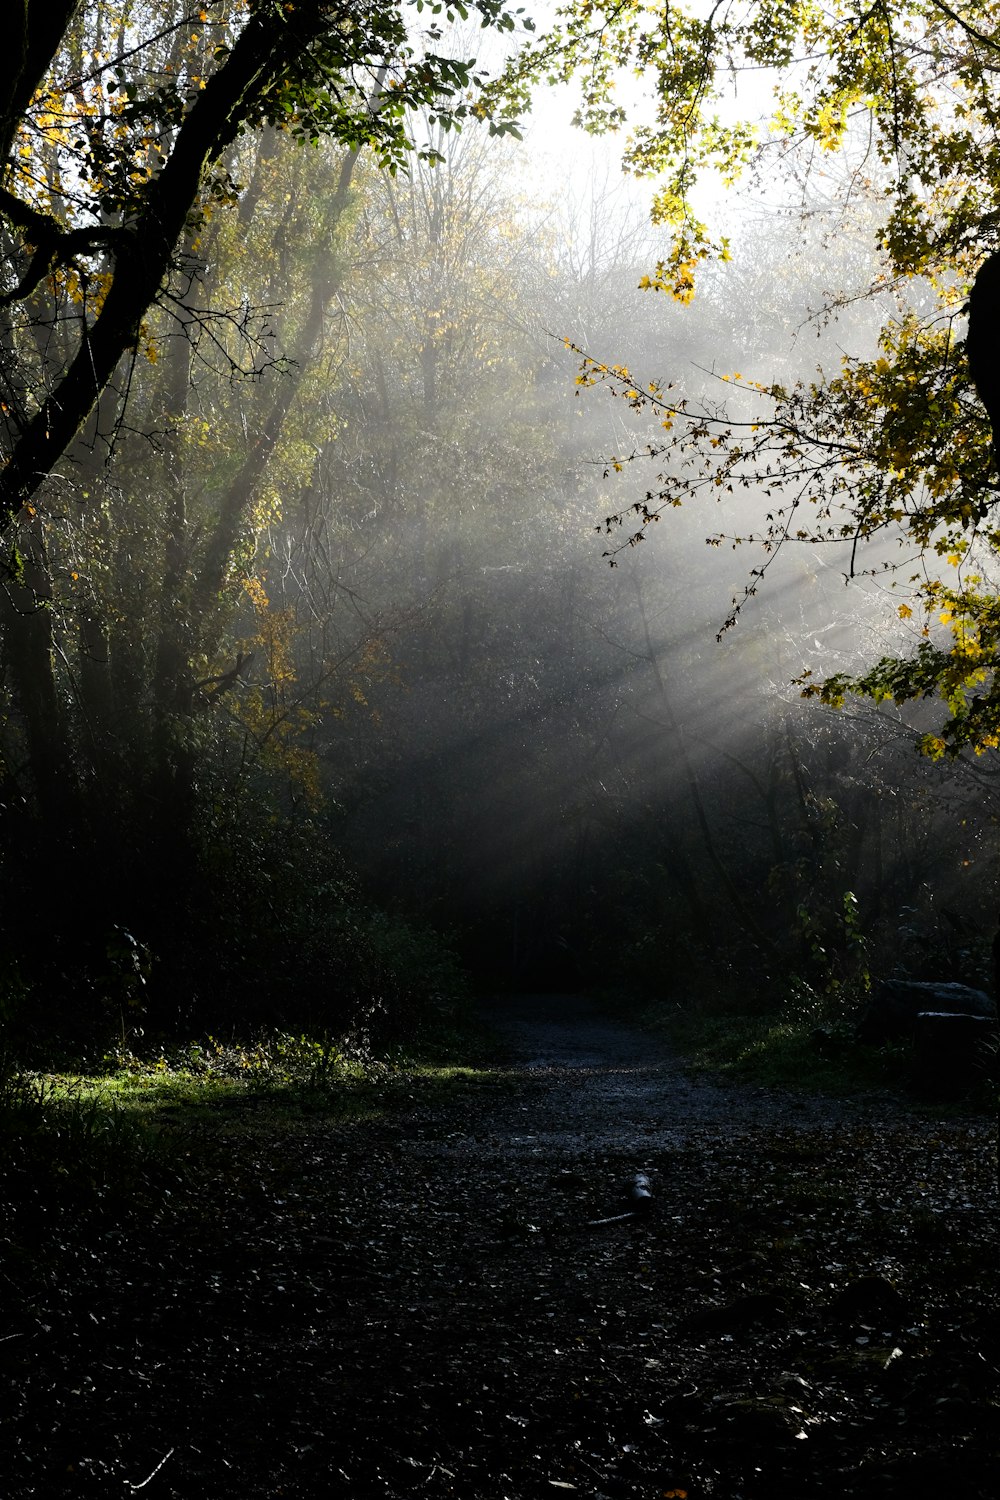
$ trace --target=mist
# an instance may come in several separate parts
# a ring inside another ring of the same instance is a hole
[[[645,450],[658,437],[656,418],[577,382],[580,360],[565,339],[599,362],[673,385],[679,399],[744,415],[748,398],[721,377],[790,384],[873,349],[880,309],[854,299],[875,273],[864,222],[849,233],[817,204],[811,214],[739,200],[730,208],[734,261],[706,272],[688,307],[637,287],[659,252],[643,201],[649,185],[621,181],[610,149],[577,148],[533,190],[532,155],[463,141],[445,164],[366,204],[371,244],[387,245],[378,215],[388,213],[406,250],[402,267],[390,260],[378,294],[395,342],[391,359],[375,319],[359,315],[356,350],[363,372],[385,371],[382,393],[359,386],[344,442],[338,506],[362,444],[382,471],[340,577],[379,619],[387,658],[343,729],[318,731],[319,754],[335,798],[335,835],[375,888],[455,933],[465,958],[485,983],[574,988],[585,974],[686,1000],[711,965],[713,985],[756,996],[780,985],[784,970],[847,967],[844,900],[854,894],[866,928],[888,963],[903,908],[917,905],[931,929],[944,909],[960,910],[971,931],[988,930],[993,869],[987,838],[994,794],[983,766],[941,770],[914,753],[926,716],[856,706],[837,713],[803,701],[795,681],[804,672],[852,671],[908,644],[889,573],[900,549],[893,538],[864,559],[876,576],[852,576],[851,545],[787,545],[729,630],[716,634],[767,554],[756,541],[771,503],[756,489],[669,508],[640,544],[617,551],[629,529],[606,531],[603,518],[641,499],[662,468]],[[461,242],[461,266],[449,258],[450,234]]]
[[[712,5],[346,4],[317,0],[23,0],[0,57],[0,1261],[6,1387],[0,1489],[6,1500],[148,1496],[531,1500],[545,1494],[819,1500],[997,1492],[998,855],[1000,716],[1000,383],[993,357],[1000,307],[995,7]]]
[[[725,221],[731,255],[702,265],[688,303],[642,287],[668,248],[649,216],[655,183],[622,172],[622,139],[583,136],[554,89],[522,144],[412,115],[408,129],[439,161],[412,153],[397,173],[324,139],[309,149],[271,126],[232,145],[221,209],[189,224],[174,291],[144,324],[135,357],[101,400],[20,544],[23,560],[4,624],[9,711],[2,729],[11,947],[25,973],[37,966],[38,883],[56,930],[42,967],[63,986],[62,1022],[81,1036],[100,1021],[105,970],[143,971],[145,1026],[255,1025],[274,1014],[346,1026],[376,1000],[400,1025],[416,991],[434,992],[435,952],[480,988],[621,987],[684,1005],[704,991],[756,1004],[779,993],[790,975],[827,991],[847,980],[859,922],[874,963],[889,964],[903,908],[917,908],[929,933],[950,910],[975,941],[992,920],[994,776],[985,761],[931,764],[914,749],[935,718],[933,705],[825,708],[802,697],[802,685],[912,648],[919,636],[902,614],[908,558],[893,535],[858,551],[848,535],[775,542],[775,497],[737,471],[719,483],[642,394],[655,386],[682,426],[732,445],[782,389],[871,353],[899,291],[878,287],[878,186],[853,198],[711,188],[703,211]],[[41,829],[57,829],[67,854],[53,873]],[[42,362],[59,364],[61,325],[54,316]]]
[[[757,490],[671,509],[640,545],[608,557],[623,537],[600,523],[644,493],[658,467],[645,455],[656,421],[576,382],[579,362],[566,340],[601,362],[672,384],[688,401],[741,408],[724,375],[788,384],[872,349],[880,308],[852,300],[875,274],[863,223],[849,235],[822,210],[800,215],[742,200],[729,210],[735,260],[707,273],[689,307],[637,288],[659,251],[644,199],[649,186],[621,180],[613,147],[570,147],[561,165],[550,160],[542,196],[532,189],[532,155],[464,140],[439,169],[416,168],[412,184],[375,190],[364,211],[370,244],[384,247],[387,212],[406,251],[379,286],[379,307],[396,341],[392,358],[371,314],[357,314],[359,363],[387,383],[378,396],[359,389],[344,443],[365,444],[381,474],[357,530],[365,539],[341,576],[379,619],[388,657],[351,734],[326,736],[319,753],[341,810],[336,835],[375,887],[457,933],[465,956],[490,983],[574,985],[584,973],[660,987],[668,973],[681,1001],[711,952],[742,987],[767,989],[787,962],[807,963],[818,933],[836,950],[846,892],[857,893],[865,921],[891,945],[899,908],[920,902],[931,925],[943,903],[987,924],[992,867],[980,867],[988,813],[981,774],[968,778],[968,819],[925,815],[946,778],[915,755],[916,725],[892,710],[833,713],[803,702],[792,682],[804,671],[853,670],[902,644],[889,579],[852,578],[848,546],[787,548],[731,631],[715,636],[764,555],[753,540],[737,548],[727,538],[761,532],[768,503]],[[340,484],[357,469],[353,445]]]

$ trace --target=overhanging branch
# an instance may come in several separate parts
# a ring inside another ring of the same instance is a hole
[[[107,226],[81,227],[66,230],[55,218],[36,209],[5,189],[0,189],[0,214],[24,232],[28,240],[35,248],[26,271],[16,286],[0,297],[0,308],[27,299],[58,264],[67,264],[78,256],[90,254],[99,249],[106,250],[122,239],[123,229]]]

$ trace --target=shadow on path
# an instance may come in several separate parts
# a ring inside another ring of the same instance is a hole
[[[309,1123],[275,1137],[233,1133],[203,1196],[149,1232],[109,1233],[67,1279],[55,1273],[6,1346],[15,1398],[0,1434],[0,1492],[6,1500],[72,1500],[141,1493],[144,1500],[417,1500],[539,1500],[560,1490],[598,1500],[686,1494],[690,1500],[878,1500],[961,1494],[964,1500],[996,1500],[1000,1313],[996,1308],[993,1177],[988,1124],[917,1121],[874,1100],[854,1107],[688,1080],[675,1056],[639,1029],[604,1018],[579,997],[523,996],[492,1011],[508,1055],[496,1073],[429,1100],[415,1080],[409,1108],[363,1124]],[[653,1179],[654,1211],[645,1219],[592,1228],[589,1221],[622,1208],[622,1182],[641,1167]]]

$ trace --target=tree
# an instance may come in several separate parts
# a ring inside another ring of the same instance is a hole
[[[422,105],[441,132],[468,117],[472,64],[448,55],[434,20],[417,43],[405,7],[243,3],[194,6],[93,0],[67,7],[25,4],[23,46],[9,59],[6,168],[0,191],[0,527],[8,538],[0,588],[0,667],[6,702],[2,732],[4,938],[12,961],[50,970],[70,1003],[94,1000],[112,926],[129,925],[154,952],[163,1000],[189,961],[238,988],[268,947],[272,979],[284,967],[291,993],[310,984],[290,961],[306,930],[319,956],[323,892],[339,886],[337,852],[281,818],[281,801],[262,767],[281,741],[282,724],[259,703],[276,681],[286,690],[291,621],[271,605],[253,564],[257,537],[278,512],[279,469],[290,490],[303,481],[316,450],[295,403],[329,381],[330,306],[342,284],[341,254],[355,168],[364,153],[387,174],[439,152],[411,139],[408,105]],[[281,770],[312,773],[290,738]],[[513,21],[489,0],[476,16],[503,29]],[[172,935],[186,930],[185,958]]]
[[[846,576],[891,571],[905,590],[897,614],[915,628],[913,654],[883,657],[871,670],[804,681],[802,690],[838,706],[849,693],[900,703],[936,696],[947,704],[947,721],[924,734],[921,747],[932,756],[1000,746],[1000,598],[989,578],[1000,543],[996,514],[997,477],[989,430],[971,382],[963,325],[968,288],[1000,237],[1000,140],[995,123],[1000,14],[987,0],[955,10],[941,0],[835,7],[762,2],[740,8],[612,7],[576,0],[560,9],[553,29],[512,63],[504,83],[508,97],[526,98],[533,84],[577,75],[582,85],[581,121],[592,130],[618,127],[627,115],[613,93],[619,69],[639,68],[652,83],[654,117],[633,127],[624,158],[632,171],[663,174],[653,201],[653,217],[672,232],[670,250],[643,283],[686,302],[706,261],[727,259],[730,245],[693,208],[693,187],[708,172],[732,185],[741,175],[811,185],[837,152],[848,161],[840,198],[845,207],[865,196],[877,214],[875,236],[880,265],[872,291],[893,293],[897,309],[883,321],[876,354],[846,355],[837,370],[785,385],[731,373],[736,402],[711,404],[582,352],[581,383],[604,383],[638,410],[655,415],[660,431],[646,451],[661,472],[641,497],[607,518],[612,548],[637,543],[668,508],[707,494],[762,495],[767,514],[713,540],[759,544],[764,555],[722,628],[732,626],[780,552],[796,541],[838,551]],[[731,81],[764,74],[772,99],[761,122],[734,111],[725,96]]]
[[[446,125],[455,126],[470,110],[463,94],[472,81],[472,64],[432,50],[441,33],[432,26],[427,51],[412,44],[402,5],[333,4],[327,0],[187,6],[175,0],[165,8],[130,0],[114,8],[105,0],[73,4],[23,0],[24,23],[11,54],[0,133],[6,163],[0,198],[5,243],[2,438],[4,466],[0,476],[0,527],[7,530],[55,471],[123,360],[142,343],[144,318],[157,300],[178,301],[178,282],[192,267],[177,250],[191,224],[236,197],[224,158],[240,134],[270,123],[307,140],[327,136],[354,150],[369,146],[391,168],[399,167],[409,147],[406,107],[424,104]],[[500,0],[485,0],[476,7],[485,25],[514,26]]]

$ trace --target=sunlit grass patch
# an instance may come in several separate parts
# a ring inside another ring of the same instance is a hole
[[[28,1075],[23,1082],[47,1102],[123,1114],[153,1126],[208,1125],[241,1111],[251,1112],[262,1121],[303,1114],[368,1119],[410,1099],[414,1091],[433,1094],[478,1086],[492,1076],[486,1067],[455,1059],[439,1041],[430,1055],[412,1055],[402,1048],[377,1057],[357,1037],[333,1040],[273,1030],[251,1041],[224,1041],[211,1037],[166,1047],[150,1056],[119,1054],[108,1057],[99,1069],[64,1070]]]
[[[0,1068],[0,1143],[7,1166],[5,1193],[25,1224],[53,1210],[87,1214],[116,1206],[125,1211],[179,1197],[224,1155],[231,1158],[237,1139],[294,1135],[321,1120],[347,1124],[369,1123],[420,1101],[443,1102],[447,1097],[479,1090],[498,1076],[477,1061],[469,1061],[458,1035],[451,1051],[439,1037],[429,1055],[414,1056],[402,1049],[377,1057],[359,1037],[337,1039],[273,1031],[247,1041],[206,1038],[166,1046],[145,1057],[123,1052],[106,1057],[102,1065],[29,1072]]]
[[[246,1154],[239,1142],[293,1138],[322,1120],[351,1125],[371,1123],[418,1100],[435,1101],[477,1088],[488,1076],[482,1069],[457,1061],[367,1058],[321,1041],[275,1034],[246,1046],[207,1040],[174,1048],[154,1056],[108,1059],[101,1070],[5,1071],[0,1078],[0,1153],[6,1165],[0,1185],[0,1214],[9,1228],[5,1256],[35,1257],[43,1241],[56,1248],[94,1223],[106,1224],[181,1210],[200,1201],[200,1184],[226,1179]]]
[[[34,1076],[53,1104],[66,1103],[76,1100],[111,1113],[118,1111],[134,1116],[153,1117],[160,1110],[175,1108],[197,1108],[212,1105],[227,1097],[242,1093],[244,1088],[238,1081],[220,1076],[197,1073],[185,1068],[163,1067],[156,1062],[137,1062],[131,1066],[95,1073],[60,1072]]]
[[[493,1076],[491,1069],[466,1065],[436,1063],[417,1059],[412,1062],[409,1070],[412,1076],[444,1084],[451,1083],[469,1083],[474,1084],[487,1081]]]

